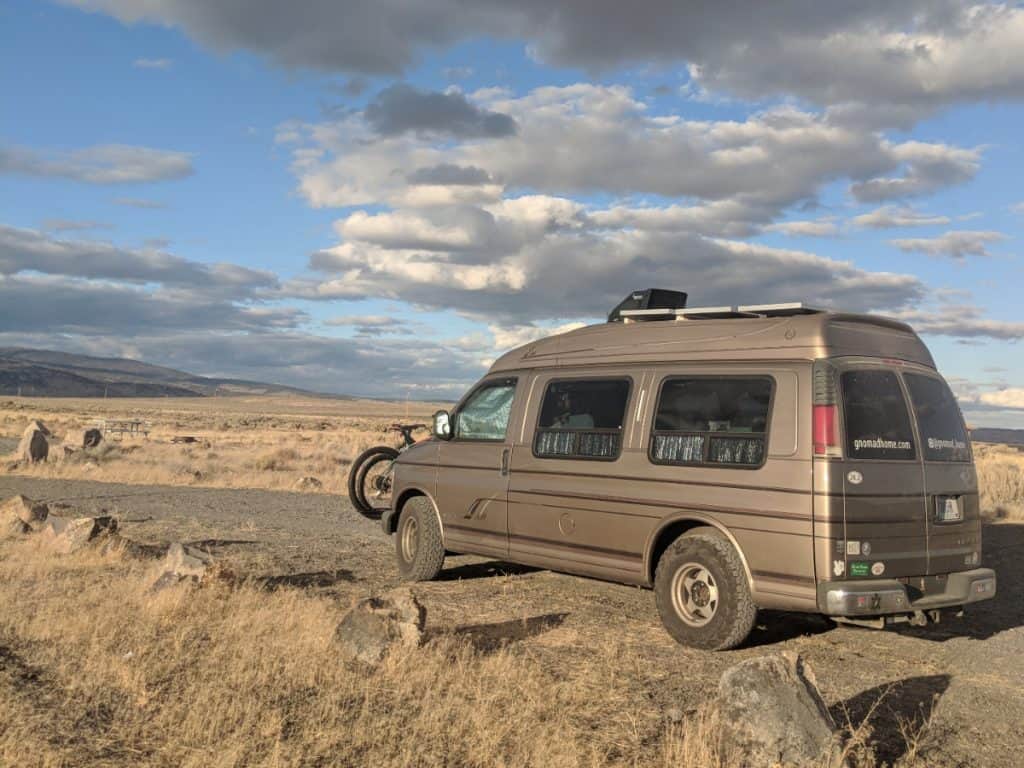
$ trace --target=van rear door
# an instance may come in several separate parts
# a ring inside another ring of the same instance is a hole
[[[845,541],[843,545],[847,578],[884,578],[918,576],[929,573],[929,529],[923,464],[903,386],[897,371],[883,365],[848,365],[839,369],[838,380],[842,403],[844,437],[842,471]]]
[[[955,398],[945,381],[935,373],[906,369],[903,377],[917,425],[923,468],[926,509],[929,531],[929,574],[944,574],[971,569],[980,565],[981,533],[977,480],[965,424]]]

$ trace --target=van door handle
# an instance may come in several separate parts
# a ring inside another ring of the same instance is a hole
[[[501,457],[500,474],[504,476],[508,475],[509,471],[510,448],[505,448],[502,452]]]

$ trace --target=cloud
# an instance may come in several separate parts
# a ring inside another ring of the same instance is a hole
[[[463,229],[457,243],[462,250],[427,250],[424,245],[440,247],[441,243],[416,243],[400,240],[410,233],[405,223],[390,216],[378,219],[364,241],[348,241],[314,255],[310,267],[325,274],[324,280],[286,282],[282,292],[315,299],[378,296],[402,300],[423,307],[449,309],[504,326],[517,326],[543,320],[570,320],[603,316],[630,287],[653,285],[680,287],[689,290],[694,301],[705,305],[800,300],[858,310],[907,307],[927,294],[922,282],[908,275],[866,272],[850,264],[799,251],[784,250],[679,232],[639,229],[607,229],[599,224],[601,211],[585,215],[579,203],[558,198],[529,196],[507,200],[489,209],[494,229]],[[385,236],[391,226],[397,227],[391,237]],[[359,218],[360,226],[374,217]]]
[[[462,166],[449,163],[444,163],[433,166],[417,169],[407,176],[409,183],[416,185],[466,185],[473,186],[490,183],[492,180],[490,174],[482,168],[471,166]]]
[[[133,250],[98,241],[58,239],[37,230],[17,228],[0,224],[0,276],[31,272],[94,279],[108,279],[137,283],[158,283],[168,286],[186,288],[199,292],[227,291],[235,297],[252,294],[255,290],[275,288],[278,282],[275,274],[230,264],[204,264],[168,254],[153,248]]]
[[[286,67],[394,76],[413,66],[423,55],[471,38],[506,39],[525,42],[534,57],[551,64],[604,72],[640,63],[687,64],[696,87],[756,100],[791,95],[818,105],[846,105],[863,118],[902,124],[954,103],[1024,98],[1024,10],[1010,4],[968,4],[945,0],[841,2],[717,3],[713,5],[657,0],[642,4],[589,4],[564,0],[503,3],[492,0],[468,6],[448,0],[424,0],[414,3],[319,2],[307,0],[286,7],[263,0],[257,4],[211,3],[194,0],[155,0],[142,4],[128,0],[64,0],[79,7],[106,12],[127,23],[146,22],[178,27],[204,44],[218,50],[248,49],[267,56]]]
[[[862,194],[887,194],[869,189],[888,187],[888,194],[918,194],[963,181],[976,171],[981,151],[920,142],[891,143],[873,131],[832,124],[822,115],[784,106],[753,114],[744,120],[688,121],[675,114],[655,114],[626,87],[579,84],[562,87],[543,87],[517,98],[492,88],[465,97],[480,110],[503,112],[517,122],[517,133],[483,142],[448,140],[413,133],[380,137],[359,114],[326,123],[283,125],[278,134],[293,145],[293,170],[299,179],[299,191],[315,208],[388,203],[395,206],[441,205],[492,201],[505,189],[541,190],[553,194],[656,195],[708,203],[726,201],[732,206],[722,234],[756,230],[778,217],[785,208],[815,199],[823,185],[845,178],[857,184],[873,183]],[[409,170],[445,166],[473,167],[486,173],[493,183],[455,188],[410,185]]]
[[[1010,210],[1015,213],[1020,214],[1024,214],[1024,201],[1017,203],[1010,206]]]
[[[42,221],[42,228],[47,231],[56,232],[81,231],[112,228],[110,224],[89,220],[75,220],[56,218],[49,218]]]
[[[323,324],[329,327],[352,327],[358,336],[367,337],[377,337],[387,335],[405,335],[413,333],[413,329],[410,323],[400,318],[382,315],[356,315],[352,316],[336,317],[325,320]]]
[[[984,404],[998,408],[1011,409],[1024,409],[1024,388],[1019,388],[1010,387],[994,392],[987,392],[979,394],[979,401]]]
[[[390,86],[379,93],[367,106],[364,113],[367,123],[375,133],[385,136],[395,136],[406,133],[435,136],[447,136],[459,138],[493,138],[509,136],[516,132],[516,122],[508,115],[480,108],[469,101],[460,92],[426,92],[402,83]]]
[[[878,229],[938,225],[950,224],[950,218],[946,216],[925,214],[910,207],[903,207],[887,205],[853,218],[853,223],[858,226],[867,228]]]
[[[112,201],[117,205],[148,210],[155,210],[164,209],[168,207],[166,203],[159,201],[144,198],[124,197],[118,197]]]
[[[0,173],[47,177],[66,178],[81,182],[107,185],[181,179],[194,173],[191,154],[145,147],[111,144],[69,151],[55,151],[43,152],[30,148],[10,145],[0,148]]]
[[[1007,341],[1016,341],[1024,338],[1024,322],[1000,321],[985,318],[979,308],[967,305],[945,305],[937,309],[929,310],[911,310],[893,313],[896,317],[909,323],[921,334],[952,337],[963,339],[980,339],[984,338]]]
[[[126,339],[142,334],[160,333],[170,335],[182,331],[241,331],[294,328],[305,316],[296,309],[243,306],[227,300],[211,300],[210,295],[192,290],[150,290],[145,287],[107,281],[84,280],[52,275],[32,275],[18,276],[0,275],[0,326],[6,333],[62,334],[113,335]]]
[[[765,230],[771,232],[778,232],[790,236],[830,237],[838,234],[838,227],[833,217],[814,220],[797,220],[782,222],[766,226]]]
[[[891,243],[904,252],[917,252],[935,256],[944,256],[956,259],[964,259],[970,256],[988,256],[987,244],[1003,241],[1007,238],[1001,232],[960,230],[947,232],[934,238],[905,238],[890,240]]]
[[[173,64],[172,60],[165,58],[138,58],[133,61],[132,66],[141,69],[169,70]]]
[[[980,150],[959,148],[940,144],[931,144],[915,141],[910,141],[890,147],[895,160],[903,164],[903,174],[895,177],[881,177],[851,184],[850,191],[859,202],[877,202],[911,197],[932,193],[940,189],[964,183],[973,179],[980,167]]]

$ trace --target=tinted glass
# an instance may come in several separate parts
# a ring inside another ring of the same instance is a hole
[[[515,392],[515,380],[486,385],[474,392],[456,414],[456,437],[464,439],[491,440],[501,440],[505,438]]]
[[[630,389],[630,381],[621,379],[605,380],[590,379],[586,380],[552,382],[548,385],[542,404],[534,448],[537,455],[544,457],[575,457],[613,459],[618,456],[621,443],[621,435]]]
[[[858,370],[842,372],[841,381],[843,393],[846,429],[847,456],[857,459],[882,459],[905,460],[915,458],[912,429],[906,403],[896,375],[893,371],[875,370]]]
[[[753,378],[729,377],[725,378],[677,378],[666,381],[662,388],[654,423],[655,434],[652,439],[652,459],[660,462],[722,464],[748,466],[759,466],[763,461],[772,390],[772,380],[761,377]]]
[[[963,462],[970,461],[969,444],[960,411],[955,398],[946,383],[940,379],[916,374],[904,374],[917,421],[925,460]]]

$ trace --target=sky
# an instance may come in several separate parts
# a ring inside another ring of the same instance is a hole
[[[660,287],[688,290],[692,307],[792,301],[903,318],[921,332],[973,425],[1024,427],[1024,378],[1021,239],[1024,234],[1024,7],[939,0],[743,3],[444,0],[314,0],[231,2],[219,0],[0,1],[0,344],[135,358],[203,374],[263,380],[339,394],[456,398],[503,350],[553,332],[597,321],[633,288]]]

